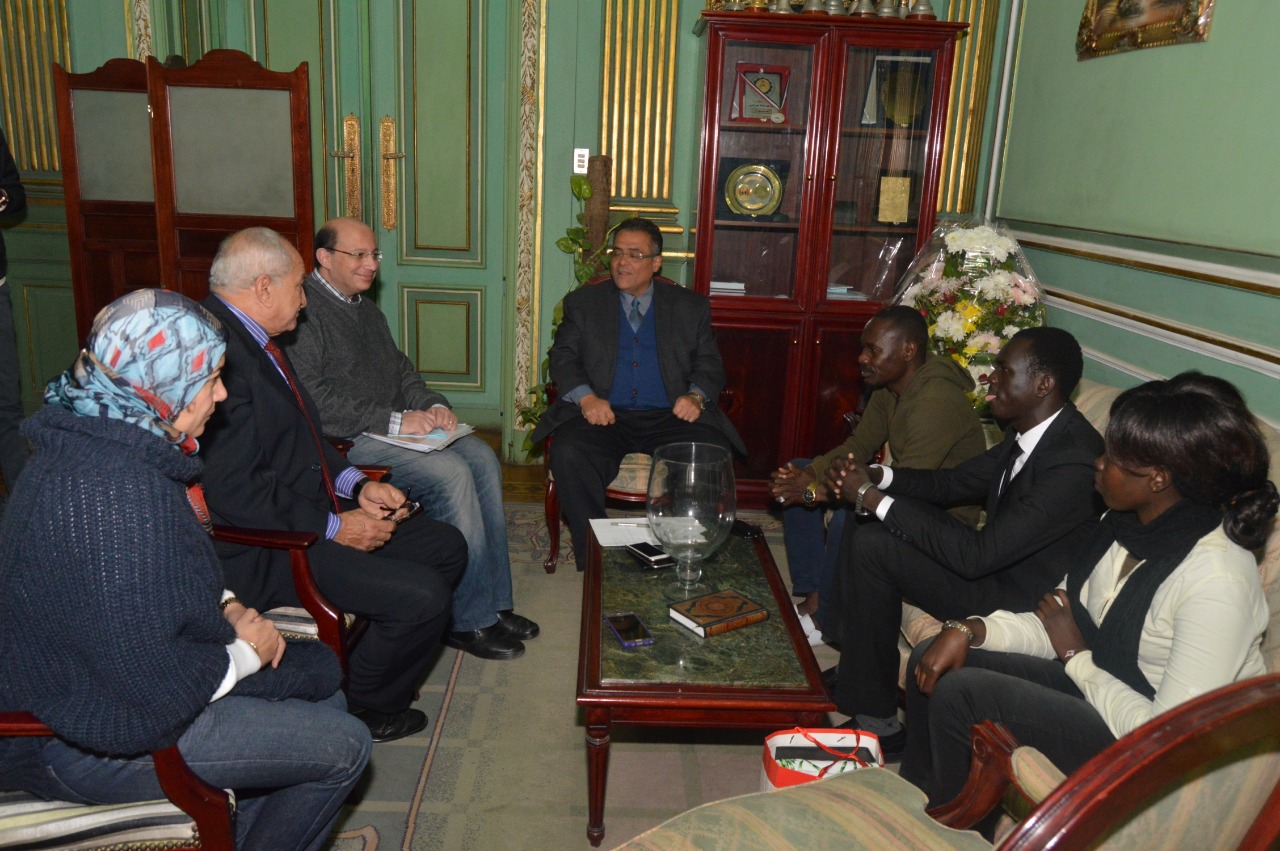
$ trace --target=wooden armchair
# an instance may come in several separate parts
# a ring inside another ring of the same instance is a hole
[[[1009,790],[1034,806],[1030,813],[998,846],[1003,851],[1052,848],[1056,851],[1087,848],[1232,849],[1263,851],[1280,843],[1280,675],[1273,674],[1224,687],[1177,707],[1125,736],[1066,778],[1033,749],[1019,747],[1005,728],[987,721],[974,727],[974,759],[966,787],[953,803],[924,812],[924,793],[888,770],[862,770],[774,792],[757,793],[707,804],[676,817],[619,847],[629,849],[667,849],[679,847],[732,847],[743,850],[786,847],[858,849],[901,848],[938,849],[990,849],[992,845],[968,829],[989,813]]]
[[[168,800],[97,806],[45,801],[28,794],[0,792],[0,848],[21,848],[108,847],[122,851],[149,851],[160,847],[177,851],[234,851],[235,796],[201,781],[185,763],[175,745],[152,753],[158,780]],[[0,737],[55,735],[53,731],[27,712],[0,713]]]

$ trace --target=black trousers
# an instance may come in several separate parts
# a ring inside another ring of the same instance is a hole
[[[348,703],[351,709],[365,708],[392,714],[409,707],[414,692],[437,657],[434,652],[450,620],[452,593],[466,566],[467,543],[455,527],[420,516],[401,524],[387,544],[369,554],[329,540],[317,542],[308,552],[315,582],[326,597],[344,611],[369,619],[368,629],[349,658]],[[244,602],[261,610],[282,605],[299,606],[296,596],[285,594],[278,599]]]
[[[971,726],[988,719],[1004,723],[1020,743],[1038,748],[1064,773],[1070,774],[1116,740],[1098,711],[1088,703],[1057,660],[1047,660],[1020,654],[970,649],[966,666],[942,675],[931,698],[921,694],[915,684],[914,667],[932,639],[916,648],[909,663],[907,678],[907,743],[900,775],[927,792],[930,807],[950,802],[964,786],[971,761]]]
[[[901,621],[901,604],[905,598],[939,620],[984,615],[996,610],[1027,611],[1034,609],[1042,594],[1032,597],[1002,581],[1000,572],[975,580],[964,579],[891,533],[882,523],[846,523],[837,572],[833,580],[834,606],[828,610],[828,624],[824,624],[824,634],[838,636],[841,652],[835,701],[840,712],[849,715],[861,714],[883,718],[897,712],[898,643]]]
[[[559,425],[554,432],[554,442],[549,455],[549,466],[554,476],[562,512],[572,534],[575,556],[580,570],[585,566],[587,533],[590,519],[606,517],[605,492],[608,485],[617,475],[623,457],[630,452],[653,453],[658,447],[674,442],[700,442],[718,445],[733,453],[729,438],[716,428],[699,421],[689,423],[679,419],[667,409],[634,411],[615,410],[615,423],[610,426],[594,426],[581,417],[575,417]]]

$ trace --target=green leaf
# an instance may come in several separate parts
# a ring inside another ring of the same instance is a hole
[[[566,228],[566,233],[567,237],[581,244],[586,240],[587,232],[584,228],[577,227]]]
[[[589,179],[584,175],[579,175],[575,174],[570,177],[572,195],[579,200],[585,200],[592,197],[593,191]]]
[[[577,250],[577,245],[570,237],[566,236],[556,240],[556,246],[561,252],[569,254],[575,254]]]

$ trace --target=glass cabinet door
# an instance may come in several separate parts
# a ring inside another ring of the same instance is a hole
[[[889,300],[900,277],[915,254],[922,190],[927,173],[928,142],[937,54],[932,51],[850,46],[845,51],[843,89],[834,174],[827,176],[834,185],[831,238],[826,279],[826,300]]]
[[[706,165],[716,171],[714,206],[714,232],[709,289],[710,295],[794,298],[800,218],[806,184],[804,164],[809,140],[809,117],[814,61],[814,45],[726,40],[724,47],[718,109],[718,145],[714,162]]]

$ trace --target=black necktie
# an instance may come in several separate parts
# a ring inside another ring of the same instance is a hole
[[[1022,448],[1019,442],[1015,440],[1006,466],[1001,479],[1000,487],[998,493],[1002,496],[1013,477],[1015,467],[1017,460],[1022,455]]]

